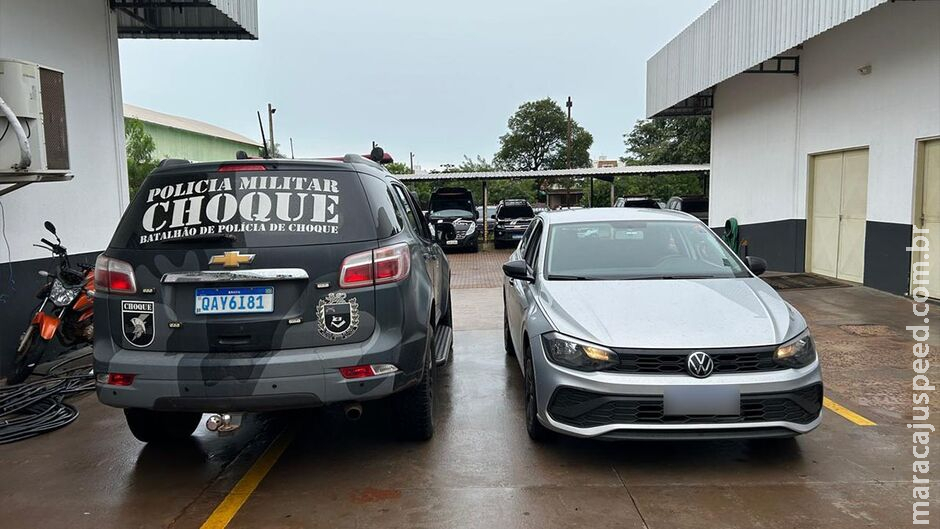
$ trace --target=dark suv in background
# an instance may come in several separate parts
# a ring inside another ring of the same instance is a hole
[[[439,188],[432,193],[429,203],[429,215],[430,221],[435,228],[437,240],[444,249],[462,249],[476,252],[479,248],[479,234],[476,221],[479,215],[475,207],[471,192],[464,188],[454,187],[450,188]]]
[[[94,355],[98,397],[104,404],[124,408],[129,428],[144,442],[186,438],[195,430],[203,412],[265,411],[343,403],[351,419],[362,413],[360,402],[385,397],[395,398],[396,421],[404,438],[427,439],[433,434],[432,391],[434,367],[447,361],[452,351],[450,269],[414,196],[381,166],[361,156],[350,155],[339,161],[251,160],[192,164],[187,162],[165,163],[149,175],[124,215],[108,247],[96,263],[96,326]]]
[[[493,217],[496,221],[494,229],[494,244],[495,248],[515,247],[528,227],[535,215],[532,206],[524,199],[505,199],[499,203],[496,213]]]

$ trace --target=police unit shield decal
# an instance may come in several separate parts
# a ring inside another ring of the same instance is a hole
[[[135,301],[125,300],[121,302],[122,318],[122,326],[124,338],[131,344],[137,347],[145,347],[150,345],[154,339],[154,302],[150,301]]]
[[[324,337],[330,340],[344,339],[354,334],[359,324],[358,301],[354,298],[346,299],[346,293],[337,292],[328,294],[325,298],[321,298],[317,306],[318,326],[318,331]]]

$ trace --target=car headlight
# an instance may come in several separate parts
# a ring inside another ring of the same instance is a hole
[[[75,298],[79,290],[75,288],[66,288],[62,282],[57,279],[53,283],[50,291],[49,298],[53,303],[53,304],[59,307],[66,306]]]
[[[473,234],[475,232],[476,228],[476,223],[473,221],[467,221],[468,227],[466,231],[465,236],[469,236]]]
[[[542,335],[543,346],[548,359],[552,362],[565,367],[583,371],[596,371],[609,368],[619,364],[619,359],[616,353],[606,348],[571,338],[555,332],[550,332]]]
[[[799,368],[807,366],[813,362],[816,358],[816,353],[814,341],[809,330],[809,328],[790,341],[778,347],[774,354],[774,361],[780,365],[793,368]]]

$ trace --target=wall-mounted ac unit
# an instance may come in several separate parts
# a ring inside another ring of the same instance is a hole
[[[9,59],[0,59],[0,99],[17,119],[29,145],[29,166],[23,167],[23,149],[15,126],[0,109],[0,180],[5,175],[30,175],[45,176],[66,175],[70,169],[67,134],[63,72],[32,63]]]

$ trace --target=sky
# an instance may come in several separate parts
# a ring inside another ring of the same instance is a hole
[[[572,117],[594,136],[591,158],[614,158],[624,155],[623,134],[644,117],[646,61],[709,7],[713,0],[476,0],[468,2],[433,0],[382,1],[259,0],[259,39],[255,41],[221,40],[120,40],[120,52],[124,102],[204,121],[259,139],[256,111],[275,105],[275,138],[283,153],[289,154],[289,138],[293,138],[296,157],[327,156],[368,152],[374,140],[399,161],[408,162],[410,151],[415,153],[415,164],[427,168],[463,161],[463,156],[493,158],[510,116],[523,102],[549,97],[563,105],[569,95],[573,99]]]

